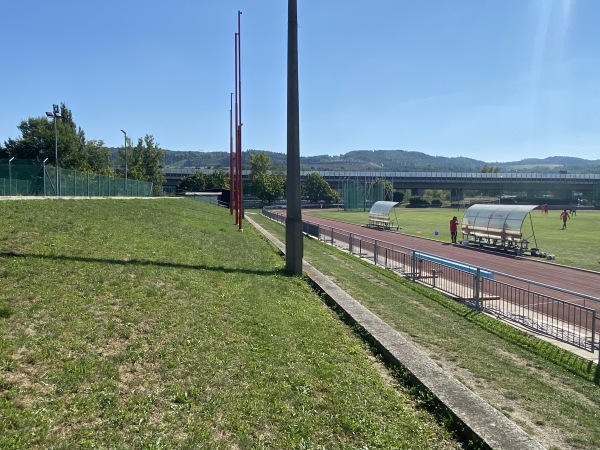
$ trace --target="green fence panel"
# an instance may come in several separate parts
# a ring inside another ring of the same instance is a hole
[[[95,197],[128,196],[149,197],[153,195],[152,189],[153,183],[145,181],[128,179],[126,184],[125,178],[58,168],[58,187],[56,168],[35,160],[19,160],[13,159],[10,163],[6,160],[0,162],[0,195],[5,196],[13,195],[42,196],[76,196]]]

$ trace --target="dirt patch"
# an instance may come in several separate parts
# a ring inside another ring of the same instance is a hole
[[[491,389],[486,381],[473,375],[470,371],[457,365],[454,361],[444,358],[440,358],[439,355],[429,354],[428,356],[435,360],[444,370],[448,372],[472,391],[478,395],[512,421],[519,425],[525,431],[547,448],[570,448],[564,439],[564,433],[552,427],[545,425],[520,405],[524,400],[520,398],[514,398],[508,390],[501,390]],[[508,357],[515,364],[522,366],[528,366],[528,361],[503,351],[502,355]],[[558,391],[565,387],[554,381],[553,385]]]

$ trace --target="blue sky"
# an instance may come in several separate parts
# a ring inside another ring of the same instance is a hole
[[[441,156],[465,156],[491,162],[560,155],[599,159],[600,151],[600,0],[298,0],[301,155],[338,155],[352,150],[401,149]],[[286,93],[287,1],[283,0],[149,0],[59,1],[22,0],[2,2],[0,37],[4,65],[0,75],[3,105],[0,111],[0,141],[20,136],[16,125],[29,117],[46,115],[54,103],[65,102],[88,139],[103,139],[108,146],[122,146],[122,128],[134,139],[150,133],[163,148],[174,150],[229,151],[229,99],[234,87],[234,34],[237,29],[237,9],[242,11],[242,84],[243,148],[286,152]]]

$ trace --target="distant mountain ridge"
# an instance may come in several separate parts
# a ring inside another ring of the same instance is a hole
[[[589,173],[600,173],[600,159],[592,160],[567,156],[553,156],[545,158],[527,158],[519,161],[505,162],[488,162],[465,157],[455,157],[433,156],[414,151],[398,150],[355,150],[336,156],[327,155],[311,156],[301,156],[301,170],[402,171],[421,171],[480,172],[484,166],[498,167],[502,172],[511,171],[544,173],[548,172]],[[229,169],[229,152],[218,151],[210,152],[165,150],[164,164],[165,168],[216,168]],[[283,153],[265,151],[274,165],[286,165],[286,155]],[[242,156],[243,167],[249,167],[250,155],[263,150],[246,150]]]

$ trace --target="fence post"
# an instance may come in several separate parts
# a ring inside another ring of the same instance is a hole
[[[335,228],[331,227],[331,245],[334,246],[334,229]]]
[[[349,253],[352,254],[353,254],[352,243],[352,233],[350,233],[349,236]]]
[[[412,269],[411,267],[412,277],[412,281],[415,282],[417,278],[417,263],[416,252],[414,249],[412,252],[411,263]]]
[[[592,347],[592,353],[594,349],[595,336],[596,316],[596,311],[594,310],[592,314],[592,322],[591,327],[592,335],[591,339]],[[598,361],[598,365],[600,368],[600,341],[598,350],[599,352]]]
[[[373,250],[374,265],[377,265],[378,263],[378,244],[377,246],[378,241],[374,239]]]
[[[480,294],[481,276],[481,272],[480,268],[476,268],[476,273],[474,279],[474,297],[476,308],[476,309],[480,310],[481,309],[480,300]]]

